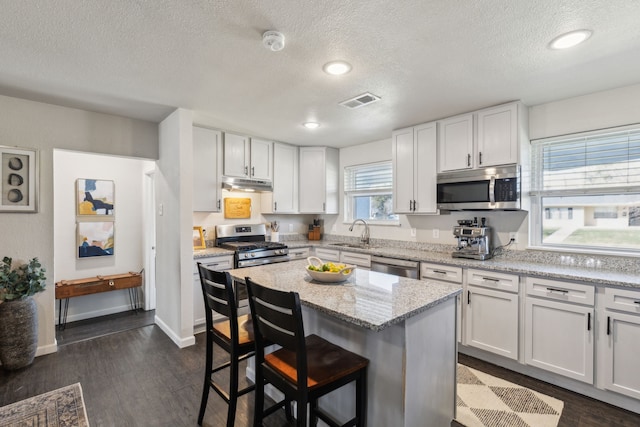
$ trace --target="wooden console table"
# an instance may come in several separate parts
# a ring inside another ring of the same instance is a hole
[[[138,289],[142,284],[142,270],[140,273],[132,272],[121,274],[101,276],[70,280],[62,280],[55,283],[55,297],[59,302],[59,320],[58,325],[61,330],[66,326],[69,302],[69,298],[117,290],[128,289],[131,308],[134,311],[140,308]],[[64,310],[62,305],[64,299]]]

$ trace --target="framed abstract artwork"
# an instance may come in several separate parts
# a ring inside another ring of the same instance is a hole
[[[98,222],[93,221],[89,222],[77,222],[77,249],[78,258],[84,258],[102,256],[114,256],[114,222],[110,221]]]
[[[98,217],[113,216],[115,211],[114,198],[114,181],[108,180],[86,179],[77,179],[76,183],[77,191],[77,215],[83,217]]]
[[[19,212],[32,213],[37,212],[38,190],[38,182],[39,178],[38,165],[38,154],[37,150],[0,146],[0,174],[2,181],[0,185],[1,194],[0,199],[0,212]]]
[[[206,249],[206,244],[204,236],[203,228],[199,226],[194,226],[193,229],[193,248],[196,249]]]

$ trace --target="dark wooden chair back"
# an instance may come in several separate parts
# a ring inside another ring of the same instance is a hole
[[[298,293],[279,291],[262,286],[252,281],[248,276],[245,280],[247,287],[250,308],[254,324],[254,336],[256,344],[256,362],[264,360],[264,346],[270,343],[276,344],[296,354],[299,381],[307,378],[307,361],[304,328],[303,324],[300,301]]]
[[[237,319],[237,311],[231,277],[228,272],[223,272],[210,270],[200,263],[197,263],[199,272],[201,285],[206,311],[207,326],[210,327],[212,323],[212,310],[230,319]]]

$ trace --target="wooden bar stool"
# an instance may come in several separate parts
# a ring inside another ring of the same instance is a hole
[[[264,287],[254,282],[247,276],[246,281],[250,307],[253,320],[256,346],[255,358],[256,366],[254,426],[261,426],[264,418],[292,400],[297,401],[297,426],[306,426],[308,402],[310,425],[315,427],[319,418],[333,427],[341,427],[330,416],[318,407],[318,399],[352,381],[356,381],[356,416],[341,426],[365,426],[367,407],[367,359],[331,343],[316,335],[305,336],[299,295],[295,292],[284,292]],[[265,409],[264,404],[264,386],[268,382],[285,394],[285,400]],[[264,346],[266,340],[281,346],[278,350],[265,355]]]
[[[198,261],[198,266],[205,307],[206,319],[206,362],[204,382],[200,409],[197,423],[201,426],[207,405],[210,387],[214,389],[228,405],[227,422],[227,427],[234,427],[237,402],[238,397],[255,389],[254,384],[238,391],[238,368],[239,362],[253,356],[255,345],[253,335],[253,325],[249,315],[238,316],[232,284],[232,279],[228,273],[209,270]],[[213,374],[225,368],[230,368],[230,379],[228,393],[213,380]],[[230,359],[221,365],[213,367],[213,351],[214,343],[229,353]],[[213,323],[213,311],[228,319]]]

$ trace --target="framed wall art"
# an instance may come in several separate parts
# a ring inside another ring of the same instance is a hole
[[[113,216],[115,207],[114,200],[114,181],[108,180],[86,179],[77,179],[76,183],[77,191],[77,215],[82,217],[89,216],[103,217],[108,216]]]
[[[193,229],[193,249],[206,249],[206,244],[203,229],[201,226],[194,226]]]
[[[104,221],[100,222],[94,221],[89,222],[77,222],[77,236],[78,258],[84,258],[102,256],[114,256],[114,221]]]
[[[32,213],[37,212],[38,190],[38,182],[39,178],[38,167],[38,154],[37,150],[12,147],[0,146],[0,174],[2,181],[0,185],[1,194],[0,199],[0,212],[21,212]]]

